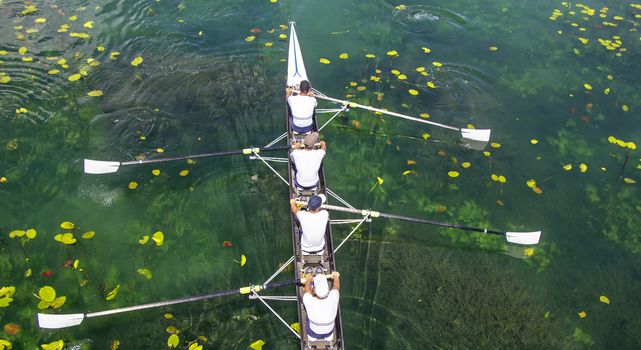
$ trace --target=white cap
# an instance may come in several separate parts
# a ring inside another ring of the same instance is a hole
[[[322,299],[327,297],[329,293],[329,286],[326,278],[323,274],[319,274],[314,277],[313,283],[314,281],[314,289],[315,293],[318,297]]]

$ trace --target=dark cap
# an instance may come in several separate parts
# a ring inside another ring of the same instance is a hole
[[[308,201],[307,205],[308,209],[312,210],[316,210],[319,209],[322,204],[323,200],[320,196],[316,195],[312,195]]]

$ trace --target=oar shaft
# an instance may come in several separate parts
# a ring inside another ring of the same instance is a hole
[[[97,317],[127,312],[141,310],[152,308],[168,306],[177,304],[197,301],[232,295],[240,294],[240,289],[234,289],[232,290],[224,291],[215,293],[191,297],[187,297],[173,300],[145,304],[109,310],[91,313],[86,314],[85,318]]]
[[[300,279],[269,283],[262,285],[254,285],[240,288],[203,295],[188,297],[165,301],[145,304],[127,307],[91,313],[86,313],[85,318],[97,317],[121,313],[147,309],[191,302],[211,299],[226,296],[251,293],[252,289],[258,291],[294,284],[301,283]]]
[[[349,101],[336,99],[331,97],[315,95],[315,97],[329,101],[348,105],[351,107],[355,107],[371,111],[390,115],[413,121],[436,126],[448,129],[457,131],[461,131],[461,129],[456,127],[443,124],[414,117],[398,113],[364,105]]]
[[[172,161],[213,157],[230,155],[247,154],[251,154],[255,151],[256,153],[261,152],[268,152],[273,151],[286,150],[290,148],[290,146],[277,146],[279,147],[259,148],[255,147],[247,148],[240,150],[224,151],[194,155],[174,157],[131,161],[121,162],[122,166],[128,165],[141,164],[156,163]]]
[[[395,219],[413,222],[433,225],[471,231],[500,235],[505,235],[505,232],[484,229],[462,225],[441,222],[430,220],[411,217],[385,213],[375,211],[354,209],[330,205],[324,204],[320,208],[337,211],[359,214],[364,216],[369,215],[372,217],[381,217],[391,219]]]

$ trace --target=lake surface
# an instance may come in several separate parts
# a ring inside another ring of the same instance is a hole
[[[125,167],[111,175],[83,175],[83,158],[119,161],[172,157],[265,145],[285,131],[283,99],[287,49],[288,21],[295,21],[312,86],[326,94],[458,127],[492,129],[491,143],[480,151],[464,147],[457,132],[354,109],[337,117],[322,133],[329,146],[325,166],[329,187],[355,207],[503,231],[544,231],[537,246],[508,245],[502,237],[377,218],[361,227],[335,256],[342,278],[341,305],[347,349],[592,348],[641,349],[641,151],[635,147],[641,142],[641,67],[641,4],[625,1],[554,2],[456,1],[188,1],[0,1],[0,288],[14,286],[16,294],[0,293],[0,337],[19,349],[31,349],[60,340],[70,349],[157,349],[166,347],[171,332],[179,336],[179,349],[198,341],[206,349],[244,349],[261,339],[265,349],[297,349],[298,341],[259,301],[234,297],[84,320],[82,326],[54,331],[38,329],[36,322],[42,287],[50,286],[67,299],[57,311],[45,302],[46,313],[84,313],[208,293],[262,282],[292,255],[287,188],[263,163],[240,156]],[[298,320],[292,303],[273,301],[272,305],[289,324]],[[350,225],[335,225],[336,245],[351,231]],[[292,279],[293,272],[286,269],[276,280]],[[264,294],[293,295],[290,288]],[[283,175],[284,164],[271,163]],[[332,114],[318,114],[322,123]],[[353,218],[333,212],[332,218]]]

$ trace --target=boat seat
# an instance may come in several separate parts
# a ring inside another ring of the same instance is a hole
[[[337,349],[335,337],[335,331],[329,337],[321,339],[317,339],[312,337],[308,335],[308,338],[306,344],[306,349]]]

